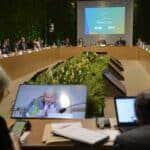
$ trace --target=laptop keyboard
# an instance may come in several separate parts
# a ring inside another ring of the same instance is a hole
[[[134,129],[138,126],[130,126],[126,127],[119,127],[119,130],[122,132],[126,132],[130,130]]]

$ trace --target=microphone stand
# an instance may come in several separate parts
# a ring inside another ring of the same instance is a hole
[[[87,103],[77,103],[79,104],[74,104],[69,106],[65,108],[61,108],[59,111],[59,113],[63,113],[69,108],[80,105],[85,104]]]

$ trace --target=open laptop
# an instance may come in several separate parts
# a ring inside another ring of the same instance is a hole
[[[136,98],[134,97],[115,97],[114,101],[115,103],[116,117],[118,126],[120,130],[121,131],[123,132],[137,127],[137,120],[134,107],[135,102]]]

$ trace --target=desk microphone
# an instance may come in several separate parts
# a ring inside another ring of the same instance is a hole
[[[80,105],[87,104],[85,103],[77,103],[79,104],[74,104],[69,106],[65,108],[61,108],[59,111],[59,113],[63,113],[69,108]]]

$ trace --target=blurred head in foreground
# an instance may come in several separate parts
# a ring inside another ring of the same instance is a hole
[[[10,136],[9,131],[8,127],[7,129],[7,124],[4,118],[0,116],[0,145],[1,149],[6,150],[13,150],[17,149],[19,150],[20,148],[20,146],[13,136]],[[0,103],[2,99],[4,94],[5,89],[7,88],[9,83],[9,79],[6,73],[2,68],[0,65]]]
[[[149,92],[147,91],[145,92],[143,92],[138,95],[137,94],[135,105],[135,110],[137,117],[138,120],[141,125],[143,125],[150,124],[150,90]]]
[[[0,103],[4,94],[5,89],[7,88],[9,83],[9,79],[5,71],[3,70],[1,66],[0,67]]]

